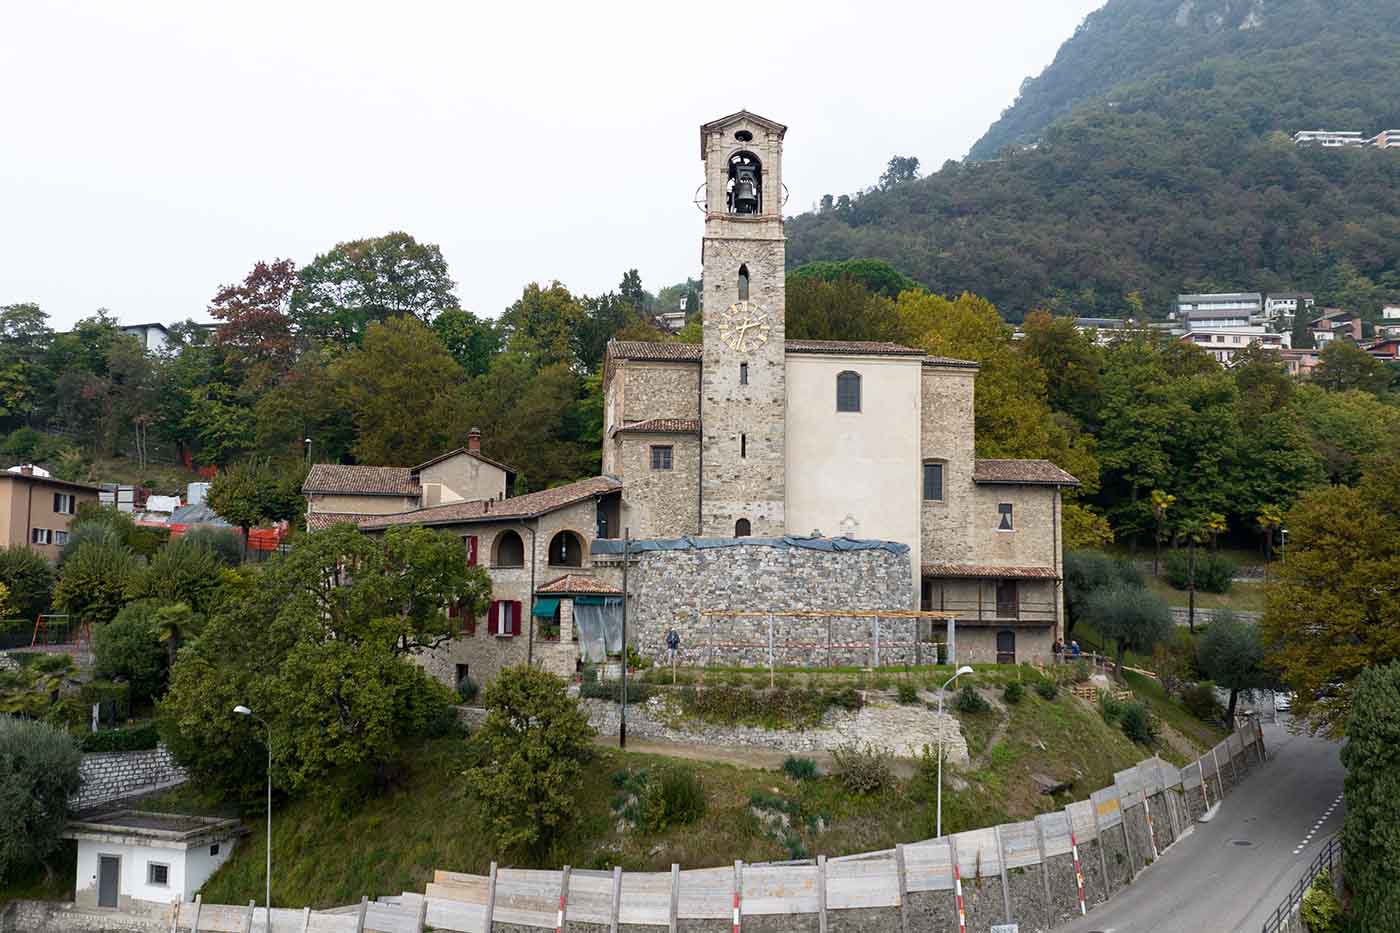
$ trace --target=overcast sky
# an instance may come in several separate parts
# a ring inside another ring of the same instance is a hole
[[[872,184],[891,155],[917,155],[927,170],[962,155],[1013,98],[1022,79],[1041,70],[1098,0],[903,0],[764,2],[378,2],[30,2],[0,0],[0,304],[37,301],[61,328],[105,305],[125,323],[200,318],[219,285],[241,279],[256,260],[289,257],[302,265],[340,241],[404,230],[443,249],[464,307],[492,317],[518,297],[525,282],[558,279],[578,294],[613,290],[625,269],[636,266],[651,291],[698,273],[701,218],[691,199],[701,179],[698,126],[742,107],[789,125],[784,156],[790,215],[806,210],[824,193],[840,194]]]

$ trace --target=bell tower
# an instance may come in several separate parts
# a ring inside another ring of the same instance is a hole
[[[702,536],[780,536],[786,533],[785,504],[785,246],[781,168],[784,126],[744,110],[701,126],[701,155],[705,165],[705,228],[702,248],[704,329],[701,386],[702,454]]]

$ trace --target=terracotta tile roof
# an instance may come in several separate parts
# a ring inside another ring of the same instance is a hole
[[[475,500],[453,503],[383,516],[376,516],[359,524],[365,530],[376,530],[398,525],[424,525],[511,520],[535,517],[596,496],[620,490],[623,486],[619,480],[606,476],[600,476],[529,494],[500,500]]]
[[[613,429],[612,433],[649,433],[696,434],[700,433],[701,427],[700,421],[696,419],[653,419],[649,420],[627,424]]]
[[[515,468],[487,457],[478,452],[474,452],[464,447],[459,448],[449,451],[411,468],[411,473],[415,475],[425,468],[459,455],[469,456],[479,461],[498,468],[506,472],[514,474],[518,472]]]
[[[537,589],[537,595],[622,595],[621,589],[590,576],[570,574],[545,584]]]
[[[927,357],[922,350],[890,342],[860,341],[788,340],[785,345],[785,352],[794,354],[869,355],[921,357],[926,364],[967,368],[979,368],[976,362],[939,357]],[[608,359],[672,362],[701,362],[704,348],[698,344],[689,344],[615,340],[608,343],[607,353]]]
[[[316,464],[311,468],[302,489],[304,494],[336,494],[418,496],[422,491],[408,468],[375,466],[332,464]]]
[[[1037,485],[1078,486],[1080,481],[1048,460],[977,459],[975,463],[973,479],[975,483],[990,484],[1012,484]]]
[[[785,348],[786,353],[811,354],[849,354],[925,357],[924,351],[890,342],[810,340],[795,340],[791,339],[786,341]]]
[[[1019,579],[1059,579],[1059,575],[1051,567],[1026,567],[956,564],[922,564],[922,573],[924,577],[948,578]]]
[[[607,356],[611,358],[647,361],[685,362],[700,362],[703,356],[703,347],[699,344],[695,344],[610,340],[607,347]]]
[[[306,515],[306,526],[308,531],[316,531],[328,528],[335,524],[345,522],[357,525],[364,521],[379,518],[384,516],[374,514],[358,513],[314,512]]]
[[[952,358],[933,356],[928,356],[923,361],[923,365],[927,366],[971,369],[975,370],[980,369],[980,364],[974,361],[963,360]]]

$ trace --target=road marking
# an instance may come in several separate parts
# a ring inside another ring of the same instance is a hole
[[[1344,793],[1340,793],[1334,799],[1322,815],[1313,825],[1299,844],[1293,850],[1292,855],[1298,855],[1312,842],[1313,838],[1336,810],[1344,801]]]

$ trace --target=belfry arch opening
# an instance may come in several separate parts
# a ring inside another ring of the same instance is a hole
[[[763,177],[761,161],[754,154],[741,150],[730,157],[728,169],[727,194],[728,211],[733,214],[759,214],[762,210],[762,191]]]

